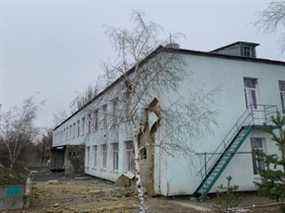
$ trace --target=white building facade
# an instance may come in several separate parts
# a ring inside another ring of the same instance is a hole
[[[207,91],[218,88],[214,96],[213,110],[216,111],[215,118],[216,125],[212,127],[210,132],[194,138],[185,138],[191,145],[196,153],[188,157],[180,155],[170,156],[157,146],[154,151],[153,184],[155,194],[166,195],[199,194],[215,192],[218,186],[226,183],[226,176],[232,176],[232,184],[239,186],[239,190],[244,191],[257,190],[254,182],[259,180],[259,172],[263,169],[264,164],[255,158],[255,151],[261,150],[267,153],[278,153],[278,150],[269,137],[260,127],[264,124],[271,125],[270,117],[278,111],[285,112],[285,62],[256,58],[255,43],[243,42],[237,42],[210,52],[194,51],[176,48],[167,48],[161,47],[158,54],[171,52],[183,58],[185,70],[190,70],[192,75],[186,76],[179,87],[179,92],[187,104],[189,91],[200,89]],[[54,129],[53,146],[58,146],[85,144],[85,173],[94,176],[114,181],[122,174],[134,171],[134,149],[132,141],[132,131],[127,123],[121,122],[116,126],[115,115],[126,108],[126,104],[120,101],[124,94],[123,83],[122,79],[118,79],[103,91],[83,108],[72,115]],[[172,93],[167,97],[159,97],[163,110],[164,99],[171,98]],[[168,138],[160,138],[159,139],[167,142]],[[156,137],[163,137],[161,131]]]

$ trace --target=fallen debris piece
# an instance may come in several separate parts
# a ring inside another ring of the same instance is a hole
[[[116,184],[117,186],[124,187],[133,187],[135,183],[135,176],[133,174],[129,173],[124,173],[126,174],[123,174],[117,179]]]

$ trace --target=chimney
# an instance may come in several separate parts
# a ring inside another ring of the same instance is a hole
[[[219,48],[214,50],[210,51],[210,53],[214,53],[228,55],[245,57],[254,58],[256,58],[256,48],[259,44],[257,43],[241,41],[239,41],[234,43],[233,43]]]

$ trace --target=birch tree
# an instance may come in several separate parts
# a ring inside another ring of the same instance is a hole
[[[19,157],[22,153],[24,147],[28,144],[32,142],[38,131],[34,126],[33,122],[34,122],[38,108],[37,103],[36,105],[32,97],[27,99],[23,102],[22,106],[16,106],[12,108],[7,111],[1,111],[0,118],[0,146],[6,150],[8,161],[4,163],[7,164],[10,169],[14,169],[18,162]]]
[[[108,27],[106,32],[110,39],[115,51],[117,57],[111,62],[105,63],[105,69],[106,75],[110,82],[119,77],[124,81],[125,88],[116,92],[121,93],[126,89],[125,99],[127,109],[126,116],[117,115],[116,120],[127,122],[131,126],[134,149],[135,161],[135,173],[136,185],[140,207],[140,212],[147,212],[144,197],[144,187],[142,183],[141,172],[139,161],[139,153],[140,135],[144,134],[146,125],[150,124],[150,117],[154,118],[149,131],[157,131],[163,124],[165,136],[170,139],[165,143],[155,142],[155,146],[158,146],[170,155],[175,155],[175,153],[182,153],[186,155],[192,155],[194,151],[189,142],[185,140],[185,137],[190,138],[200,133],[209,128],[214,121],[213,116],[214,112],[207,107],[211,101],[214,91],[200,91],[200,93],[189,91],[191,97],[188,103],[184,102],[184,97],[180,94],[178,89],[180,84],[185,76],[190,74],[191,72],[185,69],[185,62],[182,56],[171,51],[178,46],[174,41],[175,36],[171,36],[164,40],[159,37],[163,34],[162,28],[157,24],[146,20],[143,14],[138,12],[134,12],[130,22],[134,25],[131,29]],[[171,93],[171,98],[164,100],[164,104],[162,108],[160,97],[168,97]],[[171,43],[163,47],[157,45]]]

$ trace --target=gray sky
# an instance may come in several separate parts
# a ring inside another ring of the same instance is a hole
[[[107,0],[101,1],[87,0],[0,0],[0,102],[5,109],[19,103],[24,99],[39,92],[39,98],[46,99],[46,103],[40,112],[37,124],[43,126],[52,125],[52,113],[68,108],[69,103],[76,93],[95,81],[100,71],[100,64],[112,57],[112,50],[104,33],[103,25],[120,26],[124,27],[129,25],[129,17],[133,9],[144,11],[148,19],[160,24],[164,27],[167,32],[182,32],[188,37],[180,45],[184,48],[207,51],[238,40],[243,40],[257,42],[262,45],[258,48],[258,56],[273,59],[285,60],[285,55],[281,51],[277,33],[267,34],[260,32],[253,26],[258,14],[270,1],[262,0],[194,0],[143,0],[139,1],[129,0]]]

